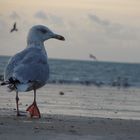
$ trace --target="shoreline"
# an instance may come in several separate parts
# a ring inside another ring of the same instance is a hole
[[[120,139],[131,140],[139,140],[140,134],[139,135],[140,129],[140,89],[133,88],[125,89],[120,89],[105,87],[100,88],[93,86],[69,85],[57,85],[49,84],[42,88],[37,91],[37,103],[41,113],[42,117],[41,119],[32,119],[27,115],[25,111],[28,106],[32,103],[33,99],[33,92],[19,93],[19,108],[22,113],[27,116],[20,117],[16,117],[15,102],[15,93],[11,92],[9,93],[5,87],[0,87],[0,138],[7,140],[19,140],[30,139],[39,140],[37,139],[46,140],[98,140],[116,140]]]
[[[87,86],[81,85],[73,85],[47,84],[47,85],[37,91],[37,103],[39,107],[42,114],[56,114],[81,116],[94,117],[112,118],[129,119],[140,120],[140,107],[139,109],[140,103],[140,89],[138,88],[127,88],[122,89],[106,87]],[[6,87],[1,86],[0,89],[0,112],[2,112],[5,114],[6,109],[10,109],[13,112],[15,109],[15,92],[8,92]],[[29,105],[33,102],[33,93],[32,91],[30,92],[20,92],[19,95],[19,108],[23,113]],[[63,93],[62,95],[60,94]],[[1,113],[0,116],[2,115]]]

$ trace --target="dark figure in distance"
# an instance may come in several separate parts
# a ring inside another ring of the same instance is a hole
[[[16,21],[13,25],[13,28],[9,31],[12,33],[14,31],[18,31],[18,30],[16,26]]]

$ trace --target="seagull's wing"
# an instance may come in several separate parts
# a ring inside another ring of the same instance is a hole
[[[97,58],[93,55],[91,54],[90,54],[89,53],[89,57],[95,59]]]
[[[13,29],[16,29],[16,21],[13,26]]]
[[[10,78],[10,76],[16,79],[22,83],[27,83],[31,81],[40,81],[44,83],[46,82],[49,77],[49,67],[47,61],[47,56],[38,49],[35,49],[35,48],[31,50],[28,49],[19,54],[14,57],[12,61],[8,64],[7,71],[11,70],[10,71],[9,73],[6,73],[7,77]]]
[[[15,56],[11,57],[5,69],[4,76],[4,80],[7,81],[13,76],[14,68],[19,64],[22,59],[23,55],[20,53],[16,54]]]
[[[46,84],[46,82],[49,77],[49,69],[47,61],[45,60],[45,56],[42,56],[38,54],[34,54],[34,56],[29,56],[29,57],[24,59],[19,66],[16,67],[13,74],[16,79],[18,79],[21,83],[36,82],[34,81],[38,82],[42,82],[40,84],[45,82]]]
[[[10,32],[17,31],[19,30],[16,28],[16,21],[13,25],[13,27],[10,31]]]
[[[14,30],[15,29],[11,29],[10,32],[13,32]]]

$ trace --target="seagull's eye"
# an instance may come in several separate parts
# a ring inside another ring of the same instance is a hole
[[[43,34],[47,33],[47,30],[45,29],[39,29]]]

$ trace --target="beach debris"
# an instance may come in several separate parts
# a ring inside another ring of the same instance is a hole
[[[74,134],[78,132],[77,131],[72,129],[70,129],[69,132],[73,134],[74,132]]]
[[[122,87],[126,88],[130,86],[129,81],[128,83],[128,78],[123,77],[125,78],[119,76],[111,82],[111,86],[121,88]]]
[[[73,128],[76,127],[72,125],[69,127]]]
[[[25,92],[33,90],[34,92],[34,99],[32,104],[27,108],[27,112],[31,118],[39,118],[41,117],[39,109],[36,102],[36,89],[43,87],[46,83],[49,77],[49,68],[47,54],[45,47],[43,42],[51,38],[54,38],[63,41],[66,39],[62,36],[54,33],[47,27],[42,25],[36,25],[31,28],[28,35],[27,40],[27,46],[24,50],[19,53],[18,53],[11,58],[5,70],[4,75],[4,82],[0,84],[3,85],[8,85],[8,87],[12,92],[12,90],[16,91],[16,106],[17,116],[21,116],[20,112],[19,111],[19,100],[18,93],[21,92]],[[11,31],[12,32],[17,30],[16,26],[16,22],[15,22]]]
[[[60,95],[64,95],[64,92],[62,91],[59,92]]]
[[[16,21],[13,25],[12,29],[10,30],[11,34],[13,31],[18,31]]]
[[[39,129],[41,127],[38,126],[36,126],[32,129]]]

